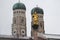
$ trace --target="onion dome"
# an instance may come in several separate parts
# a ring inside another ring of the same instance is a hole
[[[17,3],[13,5],[13,10],[17,9],[21,9],[26,10],[26,8],[24,4],[22,3]]]
[[[36,7],[31,10],[31,14],[35,13],[35,12],[39,14],[43,14],[43,9],[39,8],[40,7]]]

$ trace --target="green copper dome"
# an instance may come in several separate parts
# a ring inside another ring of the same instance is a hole
[[[13,5],[13,10],[18,9],[22,9],[26,10],[26,8],[24,4],[22,3],[17,3]]]
[[[31,10],[31,14],[36,13],[34,12],[41,14],[43,14],[43,9],[39,8],[40,7],[36,7]]]

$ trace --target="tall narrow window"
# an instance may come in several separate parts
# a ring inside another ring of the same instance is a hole
[[[16,18],[14,16],[13,23],[16,24]]]
[[[20,14],[20,11],[19,12]]]
[[[21,21],[21,23],[24,23],[24,18],[22,16]]]
[[[24,20],[25,19],[21,19],[22,24]]]
[[[42,28],[42,23],[40,23],[40,27]]]
[[[18,11],[17,12],[18,14]]]

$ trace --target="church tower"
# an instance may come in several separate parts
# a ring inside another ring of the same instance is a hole
[[[20,38],[18,37],[23,37],[27,35],[26,28],[26,8],[24,4],[19,2],[13,5],[13,18],[12,31],[12,35],[15,37]]]
[[[33,14],[36,12],[38,16],[38,24],[39,26],[37,30],[38,33],[44,33],[45,32],[44,29],[44,24],[43,15],[44,17],[43,9],[39,8],[40,7],[36,7],[31,10],[31,15],[33,19]],[[32,27],[31,28],[31,36],[35,35],[34,34],[34,31]],[[31,27],[33,24],[33,20],[32,18]]]

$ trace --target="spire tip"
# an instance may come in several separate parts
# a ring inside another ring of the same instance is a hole
[[[20,4],[20,0],[18,1]]]
[[[35,6],[38,7],[38,5]]]

